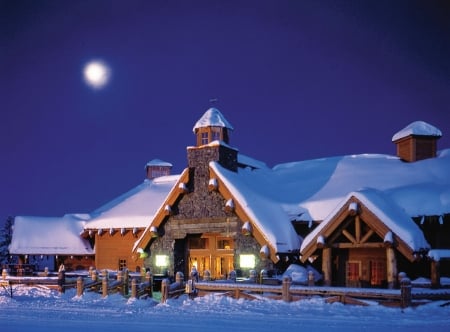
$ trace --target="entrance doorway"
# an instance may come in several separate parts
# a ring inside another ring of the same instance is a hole
[[[190,271],[193,266],[197,267],[200,277],[203,277],[205,271],[208,270],[212,279],[226,279],[231,271],[234,270],[234,242],[232,238],[223,236],[216,234],[202,234],[200,235],[190,235],[187,240],[188,250],[188,271]]]

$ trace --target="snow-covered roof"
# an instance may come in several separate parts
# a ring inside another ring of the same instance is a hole
[[[144,228],[149,225],[154,215],[178,179],[179,175],[171,175],[156,178],[152,180],[147,179],[141,184],[99,208],[92,213],[93,217],[83,228],[87,229],[132,228],[136,227]]]
[[[341,203],[335,206],[333,210],[326,219],[321,222],[314,230],[305,237],[301,247],[301,251],[312,242],[321,231],[331,222],[342,205],[349,201],[352,196],[356,198],[366,206],[385,226],[406,243],[412,251],[418,251],[431,248],[419,227],[414,222],[404,211],[400,206],[396,205],[393,201],[386,199],[380,191],[373,189],[364,189],[356,192],[351,192],[343,199]],[[385,233],[380,236],[386,236]]]
[[[312,219],[318,221],[324,220],[337,205],[346,197],[348,193],[366,188],[372,188],[380,191],[388,199],[403,209],[407,215],[411,217],[427,215],[442,215],[450,212],[450,149],[441,151],[436,158],[432,158],[411,163],[402,162],[399,158],[388,155],[370,154],[352,155],[319,159],[275,165],[272,172],[261,177],[258,181],[262,181],[266,177],[272,178],[270,182],[266,180],[266,186],[271,185],[274,193],[278,193],[274,199],[307,211]]]
[[[196,131],[196,129],[200,128],[213,126],[216,127],[224,127],[233,130],[233,126],[227,121],[220,111],[216,108],[209,108],[203,115],[196,123],[193,128],[194,134]]]
[[[150,161],[145,165],[145,169],[146,168],[150,166],[159,166],[172,167],[173,165],[171,163],[163,161],[159,159],[154,159]]]
[[[424,136],[430,136],[441,137],[442,135],[441,131],[437,128],[423,121],[415,121],[404,128],[398,132],[392,137],[392,141],[396,141],[400,139],[411,135]]]
[[[89,219],[90,215],[68,214],[61,217],[46,217],[24,216],[16,216],[15,219],[12,240],[9,248],[10,254],[32,254],[55,255],[92,255],[93,251],[88,241],[80,236],[87,219]]]
[[[276,249],[276,252],[284,253],[298,250],[300,244],[300,240],[293,227],[289,221],[289,217],[283,206],[266,195],[264,195],[267,190],[262,190],[257,182],[249,181],[247,175],[255,172],[248,169],[243,170],[236,173],[225,169],[216,162],[211,162],[210,166],[225,184],[228,189],[236,200],[237,200],[251,220],[261,229],[265,237],[271,246]]]
[[[217,173],[235,198],[253,220],[264,232],[268,240],[281,252],[294,250],[299,241],[291,224],[292,220],[323,221],[352,193],[359,196],[384,222],[414,250],[429,247],[420,231],[410,217],[428,215],[442,215],[450,212],[450,149],[439,152],[438,157],[411,163],[404,163],[397,157],[386,155],[372,154],[352,155],[281,164],[274,167],[257,169],[246,168],[233,172],[226,170],[217,163],[211,163],[210,167]]]

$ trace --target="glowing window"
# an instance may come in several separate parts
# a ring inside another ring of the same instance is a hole
[[[246,254],[248,255],[240,255],[240,267],[243,268],[254,268],[256,265],[256,259],[254,255]]]
[[[155,265],[159,267],[167,267],[169,264],[169,259],[167,255],[156,255],[155,258]]]

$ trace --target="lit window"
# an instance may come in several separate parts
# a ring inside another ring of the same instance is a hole
[[[380,286],[385,278],[385,270],[383,262],[379,261],[372,261],[370,266],[371,270],[371,285],[374,286]]]
[[[360,277],[360,263],[358,262],[348,262],[347,265],[347,280],[350,281],[359,281]]]
[[[218,239],[217,242],[217,249],[227,249],[225,250],[233,249],[233,240],[229,239]]]
[[[167,255],[156,255],[155,258],[155,265],[159,267],[167,267],[169,264],[169,259]]]
[[[254,268],[256,265],[256,260],[254,255],[240,255],[240,267],[243,268]]]

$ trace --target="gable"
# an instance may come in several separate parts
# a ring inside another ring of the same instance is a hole
[[[301,258],[303,262],[313,255],[317,248],[325,246],[337,248],[378,248],[388,245],[392,245],[404,256],[411,261],[415,260],[418,254],[426,251],[429,247],[422,233],[415,223],[399,209],[385,201],[378,192],[371,190],[366,190],[360,192],[352,193],[336,208],[332,214],[304,239],[301,248]]]

